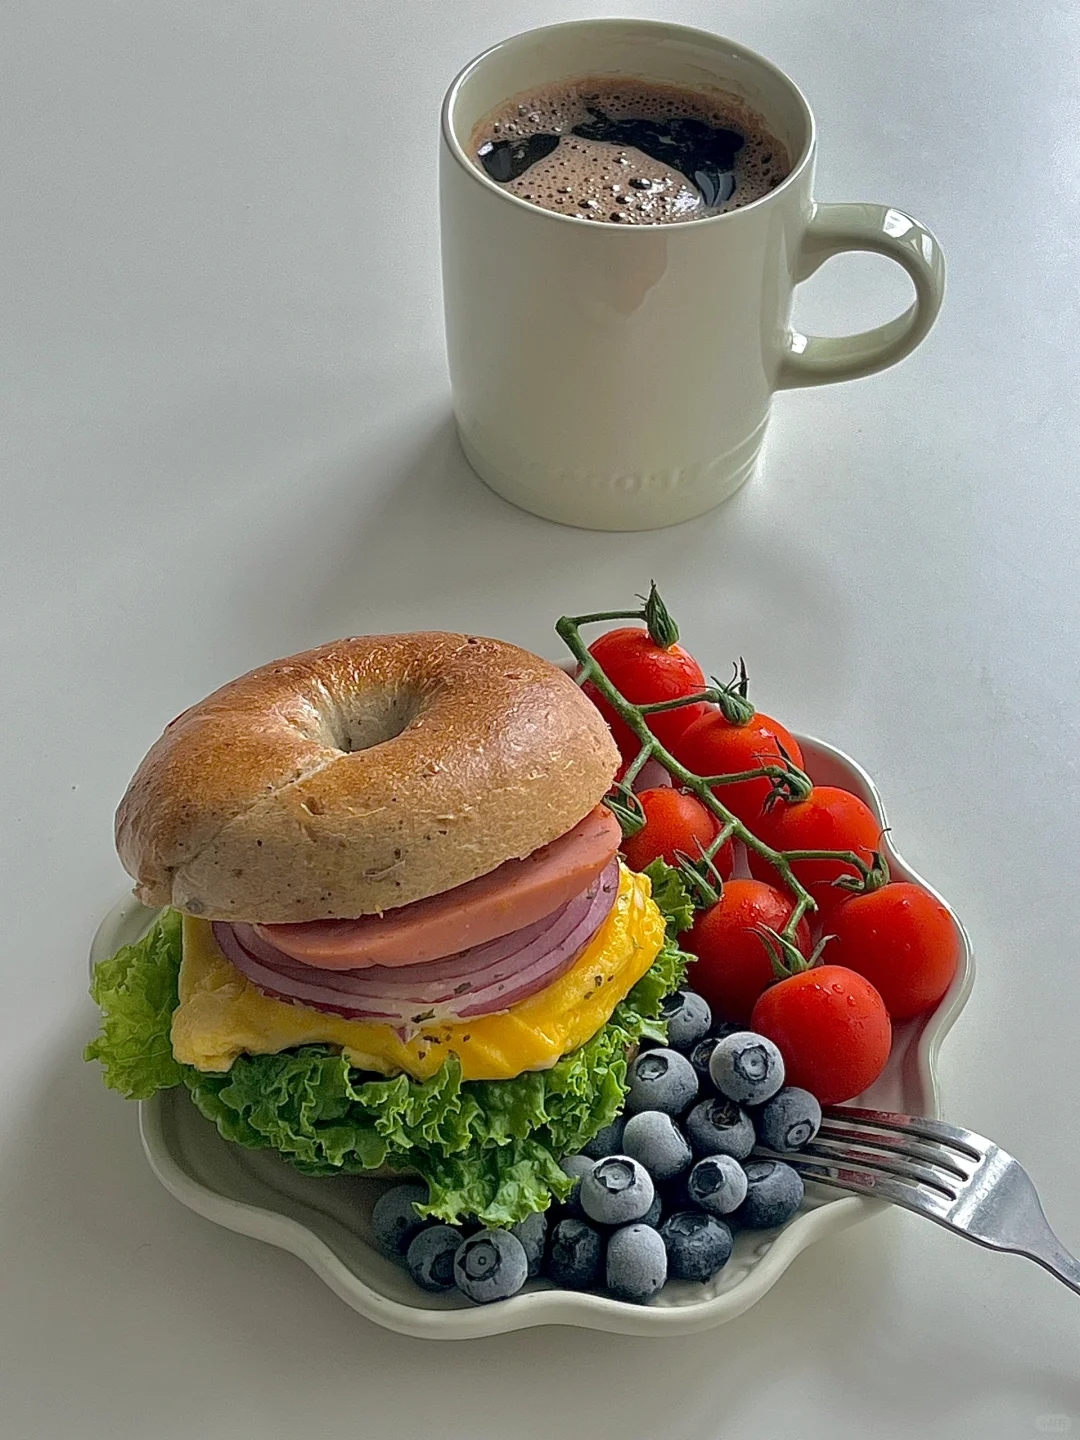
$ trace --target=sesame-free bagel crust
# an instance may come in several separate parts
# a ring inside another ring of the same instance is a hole
[[[205,918],[270,923],[361,916],[394,908],[465,883],[553,841],[580,821],[607,793],[620,758],[599,712],[563,671],[531,653],[497,640],[440,631],[343,639],[252,671],[218,690],[171,722],[139,767],[116,813],[116,846],[144,904],[170,905]]]

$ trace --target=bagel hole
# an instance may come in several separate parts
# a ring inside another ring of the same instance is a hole
[[[339,702],[326,719],[331,742],[341,753],[348,754],[372,748],[397,738],[424,709],[424,695],[412,690],[383,690],[368,692]]]

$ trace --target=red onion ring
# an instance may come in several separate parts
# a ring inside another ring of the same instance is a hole
[[[213,922],[214,935],[223,953],[260,989],[277,997],[356,1018],[378,1019],[395,1025],[456,1021],[503,1011],[552,983],[570,968],[609,914],[619,890],[618,862],[612,862],[586,890],[551,915],[508,935],[442,959],[409,966],[368,967],[349,971],[318,969],[285,956],[248,926]]]

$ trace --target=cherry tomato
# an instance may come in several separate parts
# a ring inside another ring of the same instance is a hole
[[[643,704],[674,700],[706,689],[705,677],[698,663],[678,644],[665,649],[656,645],[645,628],[632,626],[612,630],[601,636],[588,648],[615,687],[633,704]],[[710,708],[704,702],[647,717],[650,730],[666,748],[696,719]],[[626,765],[633,760],[640,748],[637,738],[590,682],[581,687],[605,717]]]
[[[863,975],[879,992],[893,1021],[908,1018],[936,1005],[950,986],[959,961],[960,941],[948,909],[920,886],[899,881],[867,894],[849,897],[831,911],[827,927],[834,937],[829,946],[830,959]]]
[[[808,1089],[824,1105],[837,1104],[861,1094],[879,1077],[888,1059],[891,1046],[891,1024],[882,998],[866,978],[843,966],[830,964],[815,967],[779,982],[764,992],[754,1006],[749,1028],[771,1039],[780,1050],[785,1062],[785,1084]]]
[[[698,916],[692,929],[681,937],[681,946],[697,957],[690,974],[690,985],[705,998],[716,1015],[740,1023],[747,1023],[757,999],[775,979],[769,953],[757,927],[764,925],[778,932],[784,928],[792,911],[792,898],[760,880],[736,878],[726,882],[719,902]],[[801,952],[808,957],[811,950],[810,930],[804,919],[797,929],[796,943]]]
[[[806,800],[790,803],[781,801],[764,814],[753,828],[757,837],[776,850],[852,850],[869,865],[881,839],[881,826],[869,808],[853,794],[834,786],[816,786]],[[856,875],[855,868],[842,861],[795,861],[791,867],[795,876],[810,892],[822,913],[827,913],[849,896],[847,892],[831,883],[842,875]],[[777,883],[777,871],[752,850],[749,857],[751,872],[761,879]]]
[[[801,748],[787,729],[759,711],[747,725],[737,726],[730,723],[719,710],[713,710],[699,718],[676,739],[674,754],[686,768],[701,776],[739,773],[783,760],[778,743],[783,746],[796,766],[803,766]],[[771,782],[765,778],[715,787],[715,792],[720,801],[753,830],[756,826],[771,788]]]
[[[634,870],[643,870],[655,859],[662,858],[670,865],[677,864],[677,851],[696,859],[707,845],[714,839],[720,828],[719,821],[696,797],[671,787],[660,787],[640,792],[637,797],[645,813],[646,823],[642,830],[624,840],[621,847],[627,863]],[[713,859],[722,877],[730,875],[734,867],[734,849],[728,840]]]

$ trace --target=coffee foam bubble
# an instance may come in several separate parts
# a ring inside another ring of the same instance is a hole
[[[758,117],[738,97],[716,91],[696,90],[622,77],[589,76],[513,96],[477,123],[470,140],[469,155],[475,161],[481,144],[555,133],[562,137],[556,149],[501,188],[550,211],[580,218],[624,224],[662,224],[726,213],[766,196],[790,171],[789,157]],[[650,119],[694,118],[739,132],[745,143],[734,160],[735,191],[726,202],[712,209],[706,208],[696,187],[680,172],[636,149],[572,135],[572,128],[590,120],[590,104],[614,119]]]

